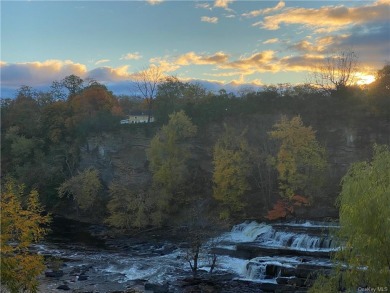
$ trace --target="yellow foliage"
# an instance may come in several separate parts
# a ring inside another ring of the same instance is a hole
[[[321,176],[327,165],[325,157],[325,150],[320,146],[315,137],[315,131],[310,127],[305,127],[300,117],[296,116],[289,121],[286,116],[282,116],[281,120],[274,125],[274,130],[269,133],[270,137],[280,141],[280,147],[278,152],[273,161],[279,175],[279,187],[281,191],[281,195],[290,199],[295,193],[310,193],[321,186]]]
[[[36,292],[38,284],[36,277],[44,270],[43,257],[32,253],[29,250],[30,245],[41,240],[48,231],[46,227],[50,221],[50,217],[47,215],[42,217],[43,209],[39,202],[38,193],[34,190],[28,195],[27,206],[25,210],[21,204],[22,186],[18,185],[13,181],[9,179],[4,186],[1,198],[1,283],[11,292],[19,292],[23,290],[29,292]]]
[[[190,145],[187,140],[196,134],[197,128],[192,123],[189,117],[182,111],[169,115],[170,119],[168,124],[163,126],[161,130],[152,140],[149,148],[147,152],[147,156],[150,163],[150,169],[153,175],[153,187],[158,194],[157,201],[158,214],[165,214],[171,210],[173,200],[175,195],[177,196],[179,187],[182,185],[188,176],[187,162],[190,157]],[[157,222],[161,222],[159,219]]]
[[[248,145],[242,133],[238,135],[230,128],[226,127],[224,133],[217,142],[214,148],[213,159],[214,167],[213,180],[215,185],[213,191],[214,198],[222,203],[223,209],[220,215],[221,218],[229,218],[232,213],[241,212],[245,205],[242,201],[242,195],[249,189],[249,185],[247,178],[250,166],[249,165],[249,150]]]
[[[95,169],[91,168],[85,170],[79,174],[65,181],[58,189],[58,193],[60,197],[68,196],[72,196],[77,203],[78,207],[83,210],[87,210],[91,208],[95,202],[98,195],[102,188],[102,185],[99,178],[99,172]]]

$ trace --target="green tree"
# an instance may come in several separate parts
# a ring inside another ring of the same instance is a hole
[[[170,115],[170,119],[168,124],[163,126],[161,130],[152,140],[149,148],[147,152],[147,156],[150,163],[150,169],[153,175],[153,185],[158,197],[156,201],[158,210],[156,217],[158,223],[162,220],[161,216],[165,213],[173,210],[172,200],[181,198],[175,198],[178,194],[180,187],[185,181],[188,175],[188,161],[190,157],[190,149],[191,145],[188,140],[196,134],[197,128],[192,123],[190,119],[185,115],[184,110]]]
[[[38,192],[33,189],[27,197],[26,208],[23,208],[21,202],[24,195],[24,186],[16,184],[13,180],[7,180],[1,194],[1,284],[12,293],[22,292],[37,292],[38,288],[38,284],[37,277],[41,274],[45,267],[43,263],[43,256],[32,253],[29,249],[30,245],[39,241],[47,234],[47,226],[50,221],[50,215],[42,216],[43,208],[39,202]]]
[[[143,190],[131,190],[119,182],[114,182],[109,186],[109,191],[111,199],[108,203],[107,208],[110,215],[105,221],[110,225],[122,229],[128,229],[133,227],[140,228],[149,224],[150,222],[148,215],[151,209],[151,203],[147,193]]]
[[[75,201],[76,201],[77,205],[81,210],[86,211],[92,208],[96,201],[100,192],[102,189],[102,185],[99,178],[99,174],[97,170],[92,168],[89,168],[65,181],[61,185],[58,189],[58,193],[61,198],[66,196],[68,197],[72,196]]]
[[[77,76],[72,74],[73,75],[66,76],[61,82],[64,87],[68,89],[69,93],[69,97],[74,95],[82,91],[83,87],[84,80],[81,78]],[[54,86],[58,87],[57,85]]]
[[[169,119],[169,115],[179,110],[181,106],[180,104],[184,97],[184,93],[186,84],[182,82],[177,78],[172,76],[168,76],[158,85],[156,98],[155,103],[155,119],[161,123],[167,123]]]
[[[390,64],[386,64],[382,69],[377,72],[375,81],[369,85],[369,96],[367,100],[368,106],[372,111],[375,115],[385,117],[389,120],[390,114]]]
[[[280,147],[276,157],[273,158],[273,162],[278,172],[279,188],[283,197],[290,198],[296,194],[301,193],[305,196],[311,196],[319,191],[323,183],[324,172],[327,166],[325,153],[325,149],[319,145],[315,137],[315,131],[310,127],[305,127],[300,117],[296,116],[289,121],[286,116],[282,116],[281,120],[274,125],[274,130],[269,132],[270,138],[280,141]]]
[[[338,204],[340,208],[340,237],[346,240],[342,250],[338,254],[338,259],[344,260],[348,265],[348,269],[345,273],[346,286],[355,288],[364,285],[372,287],[390,285],[390,217],[390,152],[388,146],[375,146],[373,160],[370,162],[360,162],[352,165],[342,180],[342,190],[338,200]],[[363,266],[368,269],[362,270]]]
[[[352,165],[342,180],[342,190],[338,199],[340,228],[336,234],[342,243],[342,249],[335,254],[334,260],[343,266],[338,266],[330,276],[319,276],[310,292],[337,292],[345,288],[350,292],[355,292],[360,287],[368,287],[372,288],[385,287],[390,288],[390,217],[390,152],[388,146],[375,146],[372,162],[359,162]]]
[[[238,133],[229,127],[225,126],[225,131],[214,146],[213,159],[214,168],[213,179],[214,184],[213,193],[214,198],[222,203],[222,210],[220,214],[221,218],[226,219],[242,211],[245,206],[243,202],[242,197],[247,190],[249,190],[250,186],[247,179],[250,167],[250,152],[247,141],[244,136],[245,132]]]

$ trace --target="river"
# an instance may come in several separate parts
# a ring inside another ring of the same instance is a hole
[[[48,259],[60,259],[61,262],[51,262],[52,270],[60,269],[61,274],[50,277],[50,267],[46,277],[42,277],[41,292],[64,292],[63,289],[68,289],[74,292],[176,292],[195,292],[182,289],[187,285],[182,282],[191,276],[190,264],[186,261],[188,246],[184,243],[169,241],[160,237],[150,240],[143,238],[105,238],[92,236],[100,232],[98,227],[86,225],[75,222],[60,220],[54,225],[53,232],[44,243],[35,246],[36,250]],[[321,270],[328,270],[333,266],[328,256],[339,248],[331,236],[330,230],[339,228],[337,222],[323,222],[303,221],[268,224],[249,221],[233,226],[231,230],[211,239],[203,244],[201,256],[199,261],[200,275],[205,279],[210,266],[210,255],[217,254],[216,266],[213,273],[214,282],[222,282],[224,286],[218,285],[214,292],[230,292],[228,288],[232,286],[229,282],[250,287],[247,292],[272,292],[273,290],[299,288],[304,292],[313,280],[312,275]]]

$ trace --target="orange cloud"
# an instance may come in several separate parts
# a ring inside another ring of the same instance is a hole
[[[263,44],[271,44],[279,42],[279,39],[277,38],[271,38],[273,39],[269,39],[263,42]]]
[[[121,60],[137,60],[142,58],[142,54],[141,56],[139,52],[136,52],[132,53],[128,53],[124,55],[119,59]]]
[[[314,55],[306,54],[304,55],[290,56],[284,57],[279,60],[278,65],[280,71],[293,71],[297,72],[306,71],[312,71],[317,69],[319,64],[323,64],[325,56],[321,55]]]
[[[227,8],[228,8],[229,3],[233,2],[233,0],[215,0],[214,5],[214,7]]]
[[[250,18],[253,17],[257,17],[257,16],[271,13],[275,11],[277,11],[285,7],[285,3],[284,1],[280,1],[275,7],[263,9],[251,11],[252,12],[242,14],[242,16]]]
[[[157,5],[163,2],[163,0],[147,0],[147,2],[151,5]]]
[[[223,64],[219,66],[219,68],[226,69],[237,69],[248,74],[255,73],[253,72],[259,71],[257,72],[273,71],[275,70],[273,62],[275,62],[274,51],[269,50],[264,52],[256,53],[247,58],[242,58],[238,60]]]
[[[349,37],[349,35],[345,34],[341,34],[343,35],[332,36],[320,37],[316,39],[312,42],[306,40],[302,40],[290,47],[306,53],[323,53],[330,50],[328,49],[331,48],[338,47],[338,46],[343,40]]]
[[[129,79],[132,75],[128,73],[128,66],[123,66],[115,68],[104,66],[105,67],[100,67],[92,70],[88,72],[88,77],[95,79],[101,82],[123,81]]]
[[[95,65],[98,65],[103,63],[106,63],[110,61],[109,59],[102,59],[97,61],[96,60]]]
[[[11,63],[12,64],[2,62],[1,66],[2,80],[2,85],[14,85],[18,86],[26,84],[29,85],[41,85],[50,83],[54,80],[61,79],[68,75],[74,74],[84,78],[87,73],[87,68],[85,65],[68,60],[64,61],[58,60],[48,60],[43,62],[35,61],[37,62]]]
[[[172,62],[168,61],[168,57],[163,58],[161,57],[157,57],[149,59],[149,62],[153,65],[159,66],[162,72],[172,72],[180,68],[180,65],[178,65]]]
[[[384,1],[382,0],[368,5],[356,7],[336,6],[325,6],[317,9],[307,8],[291,8],[282,13],[265,17],[264,21],[253,24],[255,26],[260,26],[263,28],[270,30],[275,30],[279,29],[281,24],[300,24],[314,27],[323,31],[335,30],[347,25],[364,23],[371,21],[386,20],[389,16],[389,0]]]
[[[191,65],[193,64],[198,65],[219,64],[224,63],[228,60],[229,56],[223,52],[218,52],[213,55],[208,56],[203,55],[199,55],[194,52],[189,52],[185,54],[180,56],[175,60],[175,64],[183,66],[187,65]]]
[[[84,79],[88,78],[92,78],[101,82],[119,81],[128,80],[132,75],[128,71],[128,66],[123,66],[115,68],[109,67],[108,66],[100,67],[90,70],[87,69],[86,65],[78,63],[68,60],[64,61],[58,60],[49,60],[41,62],[39,61],[34,62],[12,63],[1,62],[1,69],[2,85],[16,88],[22,85],[36,86],[49,85],[56,80],[60,80],[69,75],[74,74]]]

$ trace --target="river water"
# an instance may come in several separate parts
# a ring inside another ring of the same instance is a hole
[[[113,246],[114,240],[103,240],[93,237],[86,231],[85,227],[64,225],[61,229],[60,237],[58,232],[44,243],[39,244],[35,248],[38,252],[48,257],[61,259],[64,276],[57,278],[44,278],[45,287],[42,291],[54,291],[61,284],[65,284],[76,292],[83,292],[87,289],[91,292],[107,292],[111,289],[122,290],[142,280],[157,284],[161,284],[189,276],[191,272],[189,263],[185,259],[189,250],[183,245],[162,240],[150,242],[146,241],[137,242],[122,240],[120,245]],[[339,228],[336,222],[318,222],[306,221],[269,224],[252,221],[239,224],[232,227],[231,231],[222,234],[204,243],[202,251],[208,251],[200,256],[200,270],[206,270],[210,269],[210,251],[218,255],[215,270],[215,274],[230,274],[234,279],[260,283],[268,283],[277,284],[284,275],[292,278],[294,274],[283,275],[289,270],[293,270],[303,265],[307,268],[330,268],[332,265],[329,259],[329,254],[339,249],[331,235],[330,230]],[[84,276],[82,282],[80,276]]]

